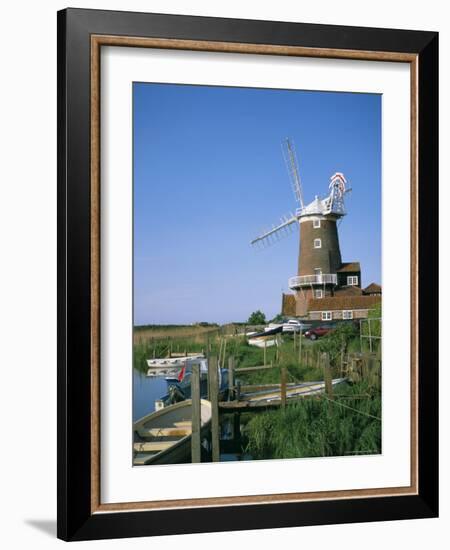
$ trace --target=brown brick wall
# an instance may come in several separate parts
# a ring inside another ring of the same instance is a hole
[[[341,256],[336,221],[332,219],[321,219],[321,228],[314,228],[312,219],[300,223],[300,248],[298,270],[298,275],[309,275],[314,274],[314,268],[321,268],[323,274],[336,273],[341,265]],[[320,238],[322,242],[321,248],[317,249],[314,248],[314,239]]]
[[[368,317],[368,310],[353,310],[353,319],[360,319]],[[309,312],[308,316],[310,320],[322,321],[321,313],[323,312],[317,311]],[[342,310],[329,310],[332,311],[332,320],[342,320]]]
[[[282,315],[287,316],[295,316],[296,314],[296,300],[294,295],[290,294],[282,294],[282,306],[281,311]]]
[[[311,290],[303,291],[297,293],[296,300],[296,316],[303,317],[307,316],[308,304],[311,297]]]

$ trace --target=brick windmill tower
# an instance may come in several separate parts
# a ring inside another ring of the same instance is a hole
[[[304,204],[301,184],[295,150],[290,140],[286,139],[283,143],[283,152],[298,206],[294,213],[281,219],[281,223],[262,234],[252,241],[251,245],[264,245],[271,244],[290,229],[298,224],[300,229],[300,243],[297,275],[289,279],[289,288],[295,292],[296,308],[296,315],[301,317],[306,315],[309,301],[313,298],[318,299],[332,296],[339,287],[348,285],[348,279],[356,286],[360,286],[360,274],[358,264],[342,264],[337,223],[345,215],[344,196],[350,189],[345,187],[347,183],[343,174],[339,172],[332,175],[330,179],[328,196],[322,199],[317,196],[310,204]],[[349,265],[355,266],[357,271],[349,277],[346,268]]]

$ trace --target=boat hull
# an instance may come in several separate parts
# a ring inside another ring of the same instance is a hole
[[[191,451],[192,421],[192,400],[187,400],[162,409],[146,416],[134,423],[134,439],[133,448],[134,452],[133,463],[136,466],[154,464],[169,464],[182,463],[190,461]],[[205,437],[210,428],[211,416],[211,402],[201,399],[201,437]]]

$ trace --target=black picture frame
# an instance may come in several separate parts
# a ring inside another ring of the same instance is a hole
[[[58,537],[65,540],[77,540],[223,531],[436,517],[438,513],[438,113],[438,33],[430,32],[184,16],[77,9],[58,11],[58,377]],[[418,491],[416,495],[240,505],[92,513],[91,499],[93,479],[91,465],[91,363],[92,351],[91,328],[91,164],[90,133],[91,129],[90,92],[91,35],[125,36],[334,49],[348,51],[402,52],[416,55],[418,63],[418,221],[418,363],[427,367],[418,369]]]

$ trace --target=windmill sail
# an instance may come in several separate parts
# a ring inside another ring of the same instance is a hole
[[[290,139],[286,138],[282,144],[282,148],[284,157],[296,200],[300,204],[300,208],[303,209],[304,205],[302,191],[301,182],[296,154],[294,146]]]
[[[324,216],[332,214],[339,218],[345,215],[344,196],[349,190],[345,177],[341,172],[337,172],[331,176],[329,186],[330,192],[328,197],[321,199],[317,195],[313,201],[305,205],[303,198],[301,182],[295,150],[293,143],[288,137],[282,143],[282,148],[284,157],[290,178],[296,200],[300,207],[296,209],[295,214],[291,214],[282,218],[280,223],[265,231],[250,243],[257,246],[262,245],[263,247],[273,244],[279,240],[284,236],[290,234],[293,229],[309,216]]]
[[[251,245],[261,245],[265,246],[270,245],[279,240],[284,236],[286,236],[297,226],[298,219],[295,215],[291,214],[290,217],[286,217],[282,218],[281,223],[264,232],[259,236],[252,241],[251,240]]]

